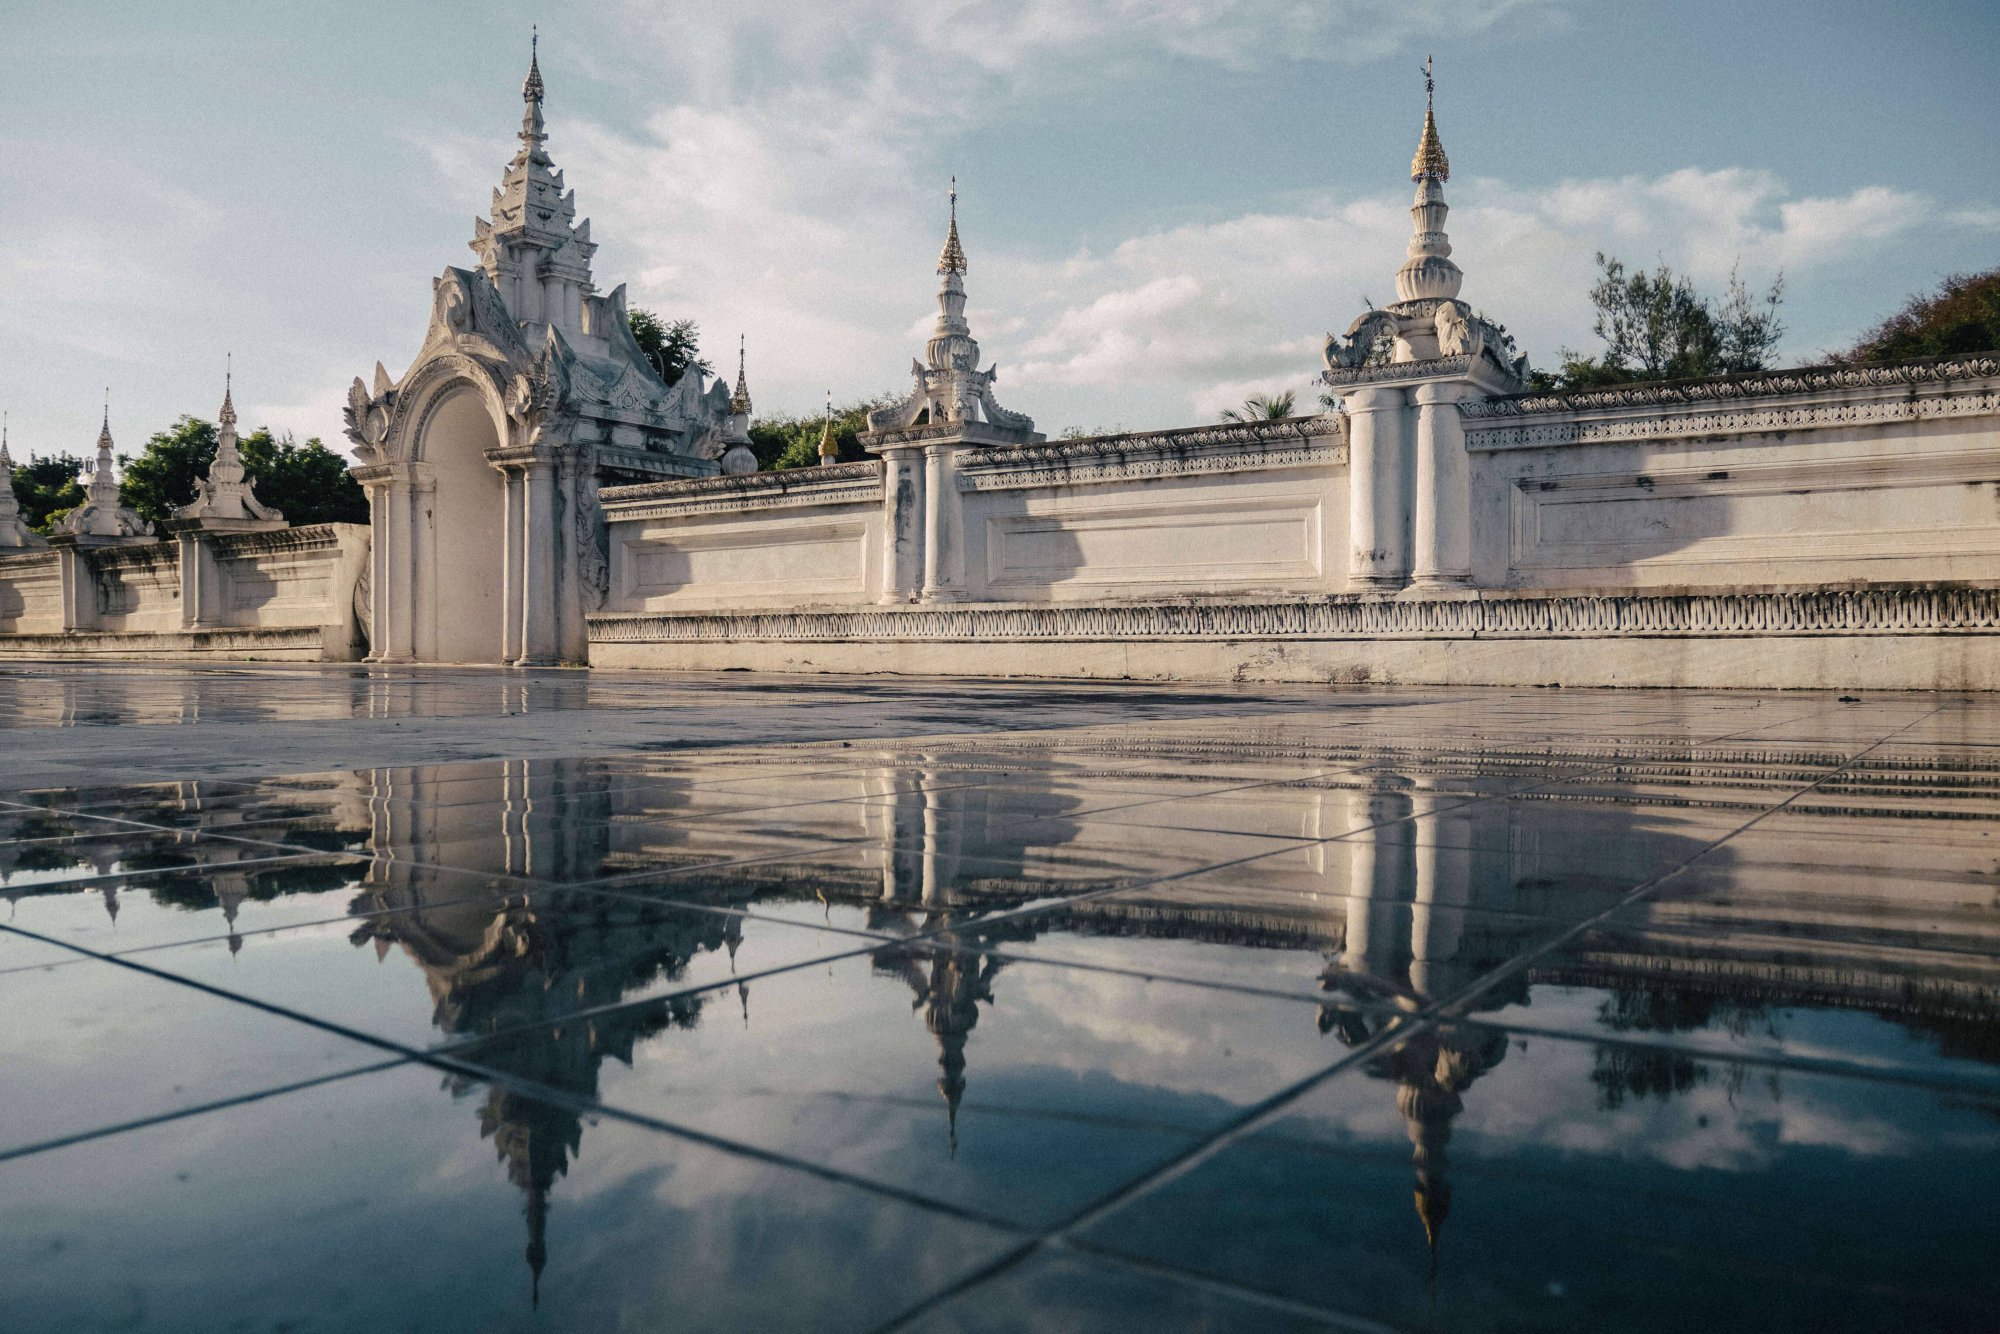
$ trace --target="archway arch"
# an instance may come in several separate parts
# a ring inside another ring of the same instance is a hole
[[[425,541],[419,568],[423,571],[421,594],[415,601],[417,653],[421,659],[444,662],[495,663],[505,660],[503,569],[506,492],[503,476],[485,457],[501,443],[490,406],[477,387],[461,381],[442,390],[423,415],[413,456],[428,480],[419,505]]]

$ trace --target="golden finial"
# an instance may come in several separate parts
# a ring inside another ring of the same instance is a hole
[[[1434,90],[1433,59],[1428,55],[1423,69],[1426,87],[1426,114],[1419,145],[1412,162],[1411,176],[1412,182],[1431,177],[1443,182],[1449,179],[1449,164],[1436,129],[1434,117]]]
[[[956,272],[963,275],[967,270],[967,260],[958,235],[956,224],[956,182],[953,174],[949,193],[950,219],[947,238],[939,258],[938,273]]]
[[[822,437],[819,446],[819,456],[823,465],[837,460],[838,449],[832,430],[832,404],[830,388],[827,392],[827,397]]]
[[[538,25],[531,25],[531,66],[523,86],[524,102],[542,102],[544,95],[544,87],[538,64]]]
[[[739,370],[730,404],[730,410],[733,415],[750,416],[752,407],[747,387],[746,370],[746,357],[747,339],[745,335],[739,333]]]

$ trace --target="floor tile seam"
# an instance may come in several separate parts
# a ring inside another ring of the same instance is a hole
[[[23,885],[0,887],[6,890],[20,889],[22,899],[38,896],[39,892],[101,887],[111,881],[143,888],[138,882],[162,877],[196,875],[211,876],[227,870],[279,868],[307,863],[314,857],[360,861],[372,860],[367,854],[317,851],[293,851],[274,856],[250,858],[233,862],[195,863],[182,866],[153,868],[144,870],[106,872],[57,880],[38,881]]]
[[[954,953],[995,958],[1018,964],[1121,977],[1148,983],[1160,983],[1175,987],[1191,987],[1234,994],[1294,1002],[1321,1008],[1332,1001],[1340,1001],[1344,1008],[1384,1008],[1383,1003],[1370,999],[1335,998],[1329,995],[1177,974],[1169,971],[1116,966],[1022,953],[1002,945],[986,946],[953,943],[945,946]],[[1408,1014],[1412,1011],[1396,1010],[1396,1014]]]
[[[1440,1007],[1436,1005],[1401,1024],[1393,1024],[1343,1055],[1331,1065],[1300,1080],[1256,1104],[1185,1153],[1120,1184],[1026,1246],[1008,1264],[1008,1268],[1052,1239],[1066,1239],[1126,1204],[1182,1176],[1275,1117],[1288,1106],[1328,1080],[1391,1047],[1402,1044],[1438,1024]],[[1613,908],[1636,899],[1643,889],[1642,885]],[[1449,810],[1490,798],[1481,797],[1445,808]],[[926,1305],[913,1312],[911,1317],[930,1307]]]
[[[1237,858],[1161,875],[1105,889],[1067,897],[1058,904],[1036,905],[977,919],[983,924],[1042,914],[1063,906],[1069,906],[1231,868],[1285,854],[1306,846],[1324,846],[1349,841],[1359,836],[1426,818],[1449,814],[1483,803],[1513,799],[1530,789],[1509,789],[1503,792],[1470,795],[1424,812],[1416,811],[1323,838],[1304,840]],[[1569,776],[1547,782],[1571,781]],[[928,931],[915,938],[937,933]]]
[[[1516,1035],[1587,1047],[1606,1046],[1682,1055],[1705,1063],[1793,1071],[1801,1074],[1974,1096],[1992,1103],[2000,1112],[2000,1082],[1965,1080],[1937,1074],[1927,1075],[1912,1067],[1855,1062],[1836,1057],[1816,1057],[1778,1051],[1732,1051],[1622,1033],[1598,1033],[1469,1016],[1441,1018],[1442,1029],[1478,1028],[1505,1036]]]
[[[733,973],[724,978],[682,986],[636,998],[597,1005],[554,1018],[539,1019],[480,1034],[469,1035],[425,1049],[421,1054],[450,1055],[548,1028],[583,1022],[593,1022],[624,1012],[660,1006],[672,1001],[685,1000],[807,969],[815,969],[877,953],[882,943],[875,944],[837,951],[741,973]]]
[[[1040,1107],[1015,1103],[985,1101],[975,1097],[961,1103],[958,1110],[962,1121],[968,1112],[995,1118],[1082,1125],[1102,1128],[1168,1135],[1191,1139],[1202,1132],[1199,1126],[1133,1116],[1079,1112],[1059,1107]],[[730,1090],[730,1097],[807,1100],[816,1099],[870,1107],[891,1107],[930,1113],[941,1110],[938,1097],[888,1094],[862,1094],[836,1087],[786,1089],[751,1085]]]
[[[1459,1017],[1448,1013],[1469,1003],[1605,922],[1609,917],[1651,897],[1659,888],[1746,831],[1783,810],[1818,784],[1809,784],[1732,829],[1715,838],[1689,856],[1638,885],[1615,904],[1556,937],[1515,956],[1433,1005],[1433,1011],[1447,1018]],[[1933,715],[1934,711],[1904,725],[1853,754],[1845,763],[1850,763]],[[1827,778],[1841,771],[1836,768]]]
[[[1311,1073],[1239,1111],[1224,1127],[1162,1164],[1141,1173],[1101,1194],[1061,1221],[1030,1237],[1021,1245],[952,1284],[924,1298],[877,1329],[884,1332],[905,1329],[929,1311],[1011,1269],[1047,1247],[1066,1245],[1073,1235],[1118,1208],[1170,1171],[1174,1177],[1212,1157],[1228,1128],[1260,1119],[1266,1109],[1281,1108],[1345,1069],[1411,1037],[1431,1025],[1430,1020],[1418,1018],[1405,1025],[1393,1025],[1358,1046],[1333,1065]]]
[[[1105,1267],[1122,1269],[1176,1285],[1189,1287],[1276,1312],[1314,1320],[1347,1334],[1405,1334],[1406,1327],[1389,1324],[1318,1304],[1303,1301],[1216,1276],[1153,1261],[1067,1235],[1049,1244],[1053,1253],[1070,1253]]]
[[[363,925],[482,902],[503,906],[507,900],[537,893],[575,892],[588,900],[610,899],[615,902],[667,907],[713,915],[748,917],[753,915],[712,904],[639,895],[618,895],[591,887],[558,885],[497,895],[486,889],[415,904],[281,923],[246,931],[220,933],[101,952],[107,959],[207,944],[236,939],[246,942],[288,931],[339,924]],[[792,926],[802,925],[789,919],[756,915],[757,920]],[[811,929],[843,930],[832,926]]]
[[[1753,929],[1758,919],[1733,918],[1712,914],[1699,918],[1678,915],[1655,923],[1625,925],[1621,923],[1603,929],[1622,938],[1652,934],[1664,943],[1699,934],[1713,934],[1717,927],[1727,930],[1731,943],[1797,948],[1819,944],[1845,958],[1860,953],[1878,956],[1893,955],[1908,956],[1911,961],[1933,960],[1938,963],[1963,966],[1963,961],[1974,960],[2000,968],[2000,958],[1992,949],[1921,940],[1911,943],[1884,941],[1865,933],[1886,930],[1878,924],[1855,920],[1846,936],[1819,932],[1809,935],[1772,930]],[[1914,935],[1916,928],[1901,927],[1894,930]],[[1680,901],[1649,899],[1652,904],[1675,903]]]
[[[406,1058],[395,1058],[324,1074],[130,1120],[6,1150],[0,1152],[0,1164],[66,1148],[259,1102],[332,1083],[408,1066],[414,1063]]]
[[[1023,1235],[1031,1229],[1003,1216],[973,1209],[880,1180],[618,1106],[478,1064],[441,1051],[417,1055],[416,1063],[491,1085],[583,1115],[608,1117],[727,1154],[806,1174],[822,1180],[864,1191],[930,1213],[942,1214],[1008,1234]]]
[[[184,987],[213,998],[242,1005],[267,1014],[299,1023],[405,1058],[421,1058],[424,1052],[396,1041],[279,1004],[233,991],[186,975],[155,967],[126,955],[112,955],[10,925],[0,929],[53,945],[73,953],[170,984]]]

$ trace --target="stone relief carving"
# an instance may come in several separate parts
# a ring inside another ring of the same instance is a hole
[[[2000,629],[2000,588],[1905,588],[1801,593],[1696,593],[1669,595],[1531,596],[1425,601],[1349,597],[1319,601],[1043,607],[979,607],[780,612],[600,614],[591,618],[592,637],[611,642],[993,640],[1184,638],[1520,637],[1531,638],[1580,634],[1611,636],[1761,636],[1773,634],[1887,635]]]
[[[587,611],[601,609],[609,592],[608,532],[601,505],[593,450],[584,447],[578,451],[576,463],[574,519],[573,533],[581,595]]]
[[[1502,417],[1603,408],[1637,407],[1767,397],[1846,389],[1933,385],[2000,377],[2000,358],[1976,356],[1918,364],[1814,367],[1700,381],[1652,383],[1569,393],[1533,393],[1466,403],[1462,408],[1468,417]]]

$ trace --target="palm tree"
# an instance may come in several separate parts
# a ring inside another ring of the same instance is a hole
[[[1221,421],[1235,423],[1245,423],[1257,421],[1280,420],[1294,415],[1296,394],[1289,390],[1274,396],[1254,395],[1245,400],[1240,408],[1225,409],[1221,414]]]

